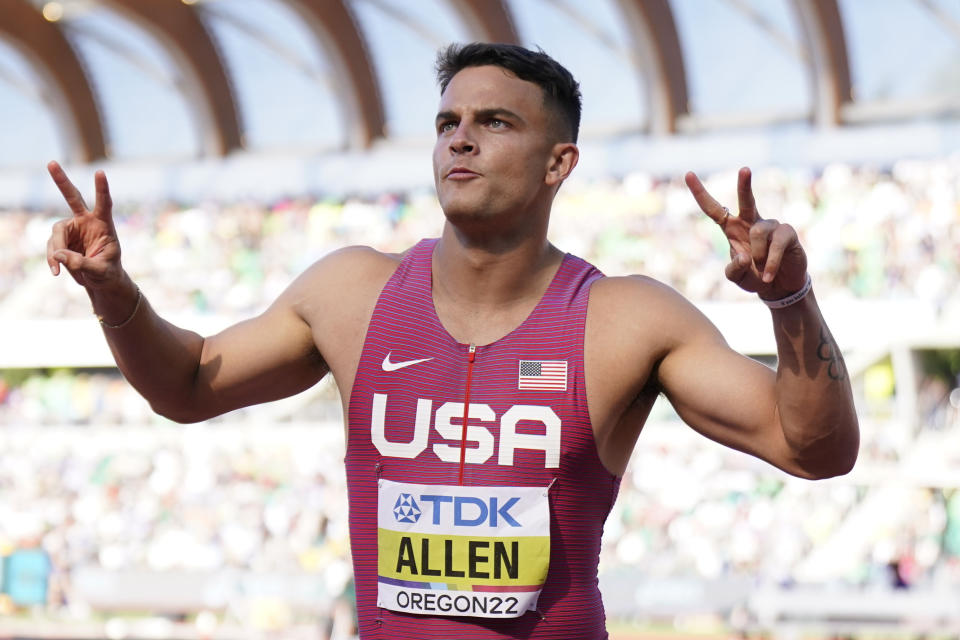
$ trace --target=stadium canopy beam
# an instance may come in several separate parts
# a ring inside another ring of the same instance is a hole
[[[689,113],[687,80],[679,36],[668,0],[617,0],[627,26],[635,63],[641,74],[641,83],[646,87],[649,112],[649,131],[656,134],[671,134],[676,132],[678,118]]]
[[[841,108],[852,101],[850,70],[842,20],[836,0],[792,0],[810,56],[809,72],[814,93],[814,119],[817,125],[829,127],[841,124]]]
[[[470,31],[473,39],[480,41],[499,43],[519,44],[520,40],[515,26],[503,0],[452,0],[451,5],[461,16],[464,23]]]
[[[345,122],[348,128],[348,144],[353,147],[368,148],[373,141],[385,136],[385,110],[367,46],[350,10],[342,0],[283,0],[303,18],[332,63],[334,85]]]
[[[38,10],[26,0],[0,0],[0,36],[12,43],[32,63],[45,83],[46,100],[66,137],[67,161],[90,162],[104,158],[106,154],[104,128],[89,80],[81,63],[64,35],[54,23],[48,22]]]
[[[132,20],[155,36],[160,44],[164,46],[174,60],[184,83],[183,94],[193,108],[203,153],[207,155],[225,155],[243,146],[236,105],[226,71],[219,56],[215,45],[195,10],[180,0],[107,0],[106,5]]]

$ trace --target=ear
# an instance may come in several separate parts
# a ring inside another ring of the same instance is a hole
[[[548,186],[559,186],[572,172],[579,160],[579,149],[574,143],[566,142],[564,143],[557,143],[553,146],[548,161],[547,169],[545,177],[545,181]]]

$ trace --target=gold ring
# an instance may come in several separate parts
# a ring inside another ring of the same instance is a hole
[[[728,208],[727,207],[723,207],[724,215],[722,219],[717,222],[717,224],[723,228],[727,220],[730,216],[730,212]]]

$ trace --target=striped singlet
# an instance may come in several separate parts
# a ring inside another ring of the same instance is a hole
[[[346,468],[350,507],[350,527],[360,636],[363,640],[454,639],[461,640],[514,638],[570,640],[607,638],[597,574],[602,529],[616,496],[620,480],[605,469],[598,456],[588,412],[584,375],[584,330],[590,284],[603,275],[587,262],[567,254],[540,302],[520,326],[494,343],[476,346],[471,363],[470,346],[456,342],[441,325],[433,305],[431,261],[436,239],[422,241],[409,251],[381,292],[369,325],[350,400]],[[466,487],[538,487],[546,489],[549,505],[549,569],[535,610],[507,619],[396,612],[378,606],[378,480],[426,485],[458,485],[460,473]],[[459,463],[463,405],[469,405],[467,452],[482,448],[489,453],[482,462]],[[492,437],[477,438],[475,428],[487,431]],[[550,415],[548,420],[529,419],[529,415]],[[442,461],[441,452],[449,460],[454,449],[458,460]],[[538,436],[524,440],[522,434]]]

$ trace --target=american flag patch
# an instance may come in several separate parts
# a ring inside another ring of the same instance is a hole
[[[533,361],[519,360],[518,390],[525,390],[566,391],[567,387],[567,361]]]

